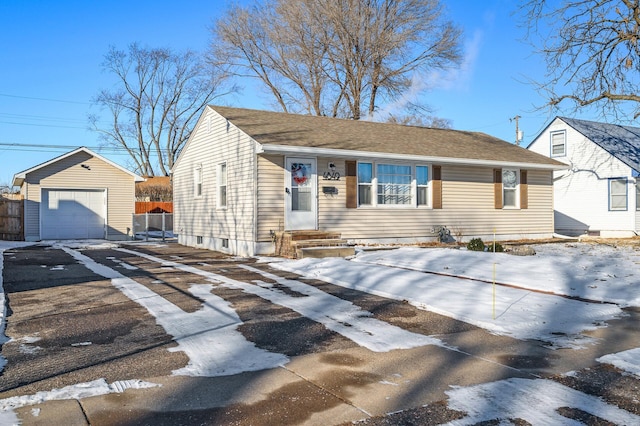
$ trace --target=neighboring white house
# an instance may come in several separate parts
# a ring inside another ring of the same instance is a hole
[[[556,117],[527,148],[532,151],[549,157],[567,164],[568,169],[554,172],[555,228],[558,233],[573,236],[587,234],[609,237],[628,237],[637,235],[640,230],[640,205],[637,178],[640,167],[640,128],[610,124],[560,117]]]
[[[436,240],[438,227],[444,225],[458,238],[467,239],[473,237],[506,239],[551,237],[553,233],[553,199],[552,172],[566,166],[561,163],[483,133],[467,132],[232,108],[210,106],[205,109],[173,168],[174,208],[174,229],[181,244],[201,247],[242,255],[267,254],[274,252],[273,236],[280,231],[311,230],[339,233],[343,239],[357,243],[411,243]]]
[[[13,185],[19,187],[24,200],[24,236],[26,241],[33,241],[57,239],[82,239],[91,238],[117,240],[128,239],[132,225],[132,215],[135,210],[135,183],[144,179],[84,147],[77,149],[14,175]]]

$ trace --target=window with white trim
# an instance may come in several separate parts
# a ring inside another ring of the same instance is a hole
[[[194,196],[197,197],[201,197],[202,195],[202,189],[203,177],[202,166],[203,165],[199,164],[195,166],[194,171]]]
[[[429,170],[428,166],[420,166],[416,166],[416,198],[418,206],[429,206]]]
[[[636,190],[636,211],[640,211],[640,182],[638,182],[638,178],[636,178],[636,186],[635,184]]]
[[[412,172],[411,166],[407,165],[385,164],[377,164],[376,168],[377,188],[377,203],[380,205],[411,205]]]
[[[503,201],[503,207],[508,208],[516,208],[519,206],[518,193],[518,170],[514,169],[502,169],[502,179]]]
[[[566,131],[558,131],[556,132],[551,132],[551,157],[558,157],[566,155]]]
[[[218,165],[217,182],[218,189],[217,204],[218,208],[226,208],[227,204],[227,163],[222,163]]]
[[[358,163],[358,206],[367,205],[372,205],[373,200],[372,193],[373,172],[373,168],[372,163]]]
[[[380,163],[360,162],[357,169],[358,183],[358,206],[392,206],[407,207],[428,206],[430,201],[429,167],[425,165],[420,165],[392,163]]]
[[[609,211],[627,211],[627,178],[613,178],[609,180]]]

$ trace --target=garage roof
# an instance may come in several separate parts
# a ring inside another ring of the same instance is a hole
[[[108,164],[134,177],[134,182],[139,182],[144,181],[144,178],[132,172],[96,153],[85,147],[79,147],[79,148],[33,167],[15,174],[13,180],[13,186],[22,186],[26,175],[37,170],[55,163],[80,152],[84,152],[107,163]]]

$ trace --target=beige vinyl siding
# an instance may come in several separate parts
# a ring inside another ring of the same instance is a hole
[[[361,239],[427,238],[433,236],[433,228],[442,225],[446,226],[453,232],[461,232],[465,235],[490,235],[495,231],[497,235],[523,236],[534,233],[549,234],[553,233],[553,195],[551,177],[551,171],[528,170],[528,209],[494,209],[493,168],[450,166],[442,165],[442,209],[407,207],[360,207],[356,209],[345,208],[346,198],[345,180],[335,181],[325,181],[319,176],[319,229],[341,232],[344,238]],[[345,161],[318,158],[318,167],[320,175],[323,168],[322,164],[331,161],[335,163],[341,176],[344,176]],[[321,192],[324,185],[336,186],[339,195],[326,195]]]
[[[284,227],[284,156],[272,155],[267,156],[260,156],[258,159],[258,169],[257,178],[259,190],[257,195],[258,215],[258,241],[263,242],[268,242],[271,238],[271,231],[282,231]]]
[[[371,239],[422,239],[434,237],[433,228],[443,225],[447,226],[453,234],[460,233],[466,236],[492,235],[495,230],[497,236],[520,237],[525,238],[529,235],[542,234],[551,235],[553,231],[553,192],[551,171],[527,170],[528,186],[528,209],[495,209],[494,200],[493,167],[442,166],[442,209],[419,207],[361,207],[353,209],[346,208],[346,173],[344,160],[319,157],[317,161],[318,169],[318,226],[320,230],[340,232],[344,238],[360,240]],[[270,241],[270,230],[282,230],[284,211],[283,170],[284,158],[280,156],[266,156],[259,159],[258,180],[260,187],[258,198],[258,241]],[[336,170],[342,177],[338,180],[324,180],[322,175],[330,162],[336,164]],[[323,194],[324,186],[335,187],[338,191],[337,195]]]
[[[174,186],[174,227],[180,236],[189,237],[201,236],[215,240],[226,239],[243,242],[253,242],[254,236],[255,161],[254,144],[245,134],[232,125],[227,125],[226,120],[209,108],[207,108],[184,150],[173,172]],[[217,207],[217,174],[219,165],[226,161],[227,171],[227,208]],[[196,197],[194,191],[194,169],[198,166],[202,166],[202,196]]]
[[[132,215],[135,210],[135,185],[133,176],[107,163],[84,152],[78,153],[29,173],[25,180],[26,193],[28,198],[25,202],[25,239],[32,239],[39,238],[40,226],[40,206],[42,189],[102,189],[107,191],[107,239],[126,239],[132,225]],[[90,169],[82,168],[82,164],[86,165]]]

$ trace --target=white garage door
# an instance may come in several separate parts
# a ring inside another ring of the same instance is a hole
[[[106,212],[106,190],[79,190],[43,189],[42,194],[40,214],[41,222],[41,239],[70,239],[105,238]]]

